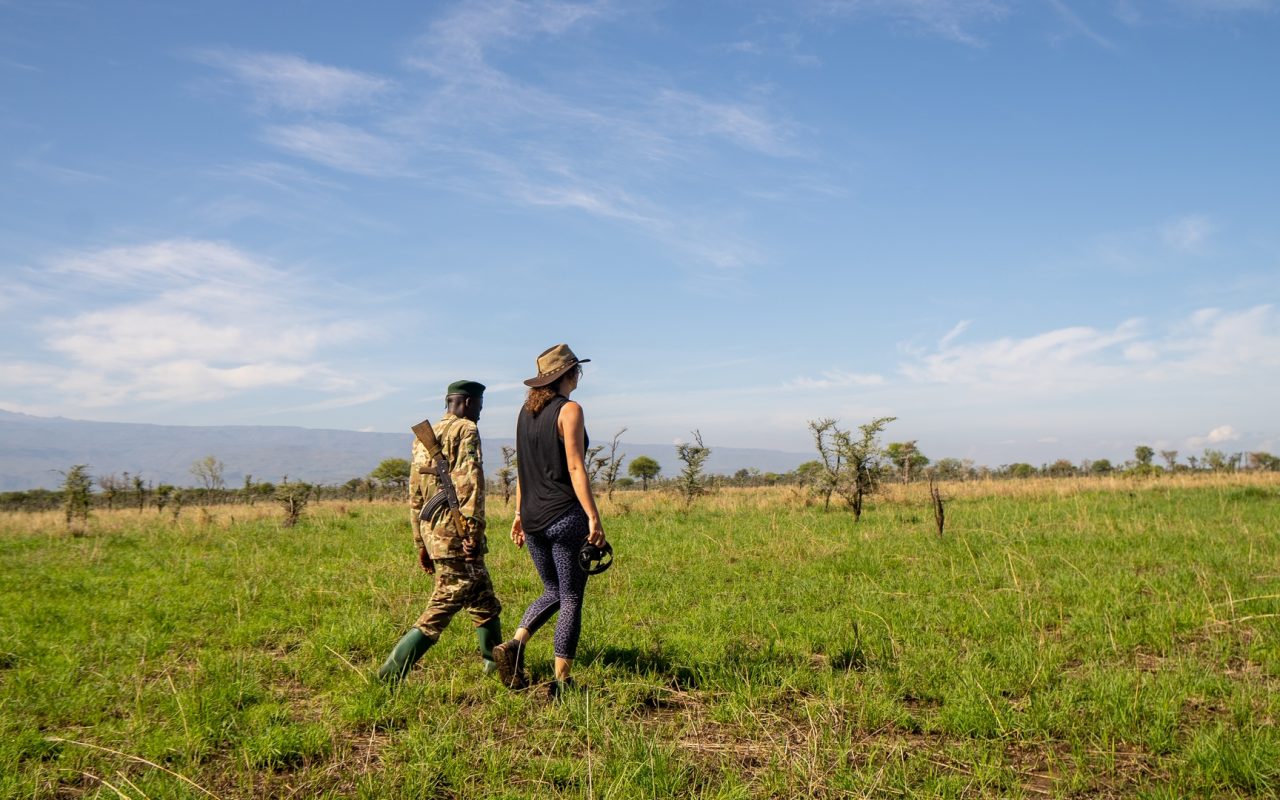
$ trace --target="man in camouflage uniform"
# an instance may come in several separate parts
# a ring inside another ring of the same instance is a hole
[[[435,642],[457,612],[465,608],[474,620],[486,674],[493,671],[492,647],[502,642],[499,616],[501,609],[483,560],[487,550],[485,534],[485,484],[480,441],[477,425],[483,403],[484,385],[471,381],[458,381],[448,386],[445,415],[433,428],[449,468],[466,530],[457,531],[447,506],[431,520],[419,520],[422,509],[441,488],[424,444],[415,437],[410,482],[410,501],[414,539],[421,569],[435,576],[435,588],[426,610],[394,649],[377,674],[384,682],[401,680]]]

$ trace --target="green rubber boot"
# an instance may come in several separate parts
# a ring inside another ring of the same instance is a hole
[[[496,671],[496,665],[492,655],[492,649],[503,641],[502,636],[500,618],[494,617],[475,630],[484,664],[484,674],[488,675]]]
[[[412,628],[402,637],[378,672],[378,678],[385,682],[395,682],[404,678],[413,666],[427,651],[436,642],[416,628]]]

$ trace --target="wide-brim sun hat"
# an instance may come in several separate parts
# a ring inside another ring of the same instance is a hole
[[[567,344],[561,343],[547,349],[538,356],[536,362],[538,373],[535,377],[525,380],[523,384],[534,388],[546,386],[554,382],[576,365],[588,362],[592,359],[579,359],[572,351]]]

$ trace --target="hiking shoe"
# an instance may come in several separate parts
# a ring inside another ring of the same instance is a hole
[[[546,692],[548,700],[553,701],[561,700],[566,694],[577,690],[577,683],[571,678],[563,680],[553,680],[547,684]]]
[[[487,676],[492,674],[497,670],[497,666],[495,662],[489,659],[483,659],[483,674]]]
[[[495,662],[500,681],[509,689],[516,690],[527,688],[528,680],[523,667],[523,644],[517,640],[512,640],[496,646],[492,649],[493,661]]]

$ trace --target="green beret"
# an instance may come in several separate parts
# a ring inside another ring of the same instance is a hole
[[[482,397],[486,387],[482,384],[474,381],[466,380],[459,380],[450,384],[447,389],[446,396],[460,394],[478,398]]]

